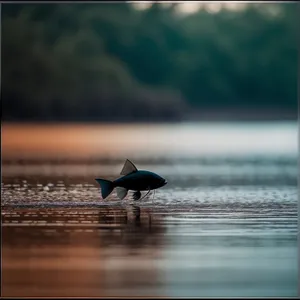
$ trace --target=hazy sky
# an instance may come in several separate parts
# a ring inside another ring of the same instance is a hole
[[[182,1],[173,1],[173,3],[177,3],[179,3],[178,8],[179,11],[183,13],[192,13],[197,11],[201,6],[206,8],[208,11],[212,12],[216,12],[220,10],[221,6],[225,6],[230,9],[239,9],[244,7],[247,3],[245,2],[236,1],[234,2],[230,1],[214,2],[210,2]],[[131,3],[137,8],[140,9],[145,9],[149,7],[150,7],[153,2],[154,1],[135,1]],[[172,4],[172,3],[163,1],[158,1],[164,5],[168,5]],[[127,1],[130,2],[132,1]]]

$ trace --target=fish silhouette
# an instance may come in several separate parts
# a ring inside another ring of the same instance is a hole
[[[114,188],[116,188],[117,195],[121,200],[125,198],[129,190],[135,191],[133,195],[133,199],[136,200],[140,199],[141,195],[141,191],[148,191],[147,195],[151,191],[159,188],[167,184],[166,180],[157,174],[146,170],[138,170],[135,166],[131,161],[127,159],[120,174],[121,175],[125,175],[113,181],[110,181],[105,179],[97,178],[95,179],[99,184],[101,188],[101,193],[103,199],[107,198]]]

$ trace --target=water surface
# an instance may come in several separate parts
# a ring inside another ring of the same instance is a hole
[[[2,254],[3,296],[149,296],[244,297],[249,296],[284,297],[297,296],[297,123],[217,123],[165,125],[57,125],[38,126],[3,125],[2,130]],[[118,177],[126,158],[130,159],[141,169],[147,169],[158,173],[168,180],[168,184],[157,191],[155,196],[134,204],[129,195],[124,201],[119,201],[113,192],[106,202],[101,199],[98,185],[93,178],[100,177],[114,179]]]

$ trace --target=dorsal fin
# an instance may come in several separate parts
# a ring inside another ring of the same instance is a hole
[[[123,175],[127,175],[134,172],[138,171],[134,164],[129,160],[127,159],[120,174]]]

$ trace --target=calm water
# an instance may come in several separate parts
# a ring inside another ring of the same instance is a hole
[[[66,125],[60,126],[2,125],[2,296],[194,296],[198,297],[297,296],[298,275],[297,258],[297,123],[213,123],[198,124],[119,126],[107,125]],[[113,179],[118,177],[126,158],[131,159],[138,168],[151,170],[168,179],[168,184],[149,198],[133,203],[129,195],[124,201],[119,201],[114,192],[105,202],[101,199],[95,177]]]

